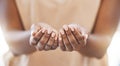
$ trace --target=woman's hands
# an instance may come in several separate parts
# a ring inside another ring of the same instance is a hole
[[[79,51],[80,49],[80,47],[84,47],[85,46],[87,42],[88,34],[84,28],[79,25],[76,24],[64,25],[62,29],[60,29],[59,34],[59,38],[57,32],[57,31],[50,26],[46,24],[42,23],[37,24],[33,25],[32,24],[31,31],[30,44],[33,46],[37,47],[35,48],[41,51],[42,50],[52,50],[57,48],[58,46],[58,42],[59,44],[59,45],[61,49],[61,50],[66,51]]]
[[[32,25],[31,30],[30,44],[31,45],[36,47],[36,49],[41,51],[42,50],[52,50],[57,48],[58,44],[57,31],[50,26],[46,24],[42,23],[38,23],[40,24],[36,24]]]
[[[88,34],[84,28],[79,25],[75,24],[72,24],[68,25],[64,25],[62,29],[60,30],[59,37],[59,42],[60,48],[64,51],[75,51],[73,50],[78,51],[79,51],[81,47],[84,47],[85,46],[87,42]]]

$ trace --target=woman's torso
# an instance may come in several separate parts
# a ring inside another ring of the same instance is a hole
[[[93,1],[87,0],[16,0],[17,5],[19,10],[20,15],[22,19],[24,27],[27,29],[29,29],[31,25],[31,24],[40,22],[44,22],[50,25],[56,29],[57,30],[59,30],[62,26],[62,25],[66,24],[75,23],[79,24],[83,26],[84,26],[90,33],[94,25],[96,17],[100,4],[100,0],[91,0]],[[46,51],[36,52],[30,55],[29,58],[30,56],[29,62],[29,66],[35,66],[33,65],[40,66],[100,66],[105,66],[106,60],[105,58],[98,60],[94,58],[90,58],[83,56],[79,53],[74,51],[75,52],[65,52],[61,51],[58,47],[58,49],[51,51]],[[102,64],[104,65],[101,65]]]

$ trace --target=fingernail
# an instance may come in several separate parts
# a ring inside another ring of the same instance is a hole
[[[46,29],[44,27],[42,30],[42,33],[45,33]]]
[[[74,28],[71,26],[68,27],[72,30],[70,31],[74,31]]]
[[[51,36],[54,37],[55,37],[55,33],[53,32]]]
[[[56,40],[59,38],[56,36],[55,39]]]
[[[63,36],[64,33],[63,28],[62,30],[61,28],[60,32]]]
[[[38,33],[40,29],[38,27],[37,31]]]
[[[63,38],[59,37],[59,41],[63,40],[61,39]]]
[[[50,48],[47,46],[45,46],[45,50],[48,51]]]
[[[62,40],[60,33],[59,35],[59,41]]]
[[[55,40],[58,40],[59,35],[55,33]]]
[[[86,35],[85,34],[85,32],[83,31],[81,31],[82,36]]]
[[[36,33],[34,32],[30,33],[33,35],[31,36],[35,36]]]
[[[51,34],[53,32],[50,30],[48,30],[48,34]]]
[[[86,34],[84,35],[85,39],[88,39],[88,34]]]
[[[68,31],[68,27],[69,26],[65,25],[62,27],[67,31]]]
[[[71,27],[71,30],[74,31],[74,29],[75,28]]]
[[[39,32],[40,34],[41,30],[39,30]]]

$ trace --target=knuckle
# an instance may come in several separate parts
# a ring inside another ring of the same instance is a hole
[[[50,35],[49,34],[45,34],[45,38],[49,38]]]
[[[53,47],[57,48],[58,46],[58,44],[56,43],[52,45],[54,46]]]
[[[75,31],[72,33],[75,35],[77,35],[77,32]]]
[[[53,40],[49,40],[47,44],[49,45],[53,45],[54,41],[53,43]]]
[[[58,42],[56,40],[54,44],[56,46],[58,46]]]
[[[83,39],[82,38],[81,36],[78,36],[78,39],[79,41]]]
[[[42,40],[40,40],[40,44],[43,45],[45,44],[45,42],[42,38]]]
[[[60,44],[60,47],[62,51],[66,51],[66,49],[64,45],[62,44]]]
[[[31,42],[30,45],[36,45],[36,42]]]
[[[52,44],[54,43],[48,43],[45,45],[50,46],[54,45]]]
[[[65,39],[66,38],[65,34],[61,36],[63,37],[61,38]]]
[[[39,38],[35,36],[36,37],[31,38],[35,41],[38,41],[39,39]]]
[[[65,46],[69,49],[68,50],[72,48],[73,47],[69,44]]]
[[[38,43],[33,39],[31,37],[29,43],[30,41],[30,45],[36,45]]]
[[[66,51],[66,48],[62,46],[61,45],[61,49],[62,51]]]
[[[69,46],[68,49],[68,51],[72,51],[73,50],[72,46]]]
[[[51,47],[47,46],[45,46],[45,50],[47,51],[51,49]]]
[[[44,49],[44,45],[40,43],[37,44],[39,45],[37,45],[40,50],[43,50]]]
[[[77,45],[74,45],[73,48],[76,49],[77,47]]]
[[[53,42],[54,40],[51,36],[49,40],[49,41]]]
[[[40,51],[44,49],[43,48],[38,46],[36,46],[36,49]]]
[[[50,48],[55,49],[58,47],[55,45],[54,45]]]
[[[64,45],[68,45],[71,44],[67,41],[63,42],[66,44]]]
[[[75,41],[73,40],[71,40],[71,44],[75,44]]]
[[[68,36],[72,35],[70,31],[68,31],[66,32]]]

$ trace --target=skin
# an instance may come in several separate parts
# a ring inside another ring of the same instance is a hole
[[[61,31],[60,41],[59,39],[61,45],[61,49],[65,50],[63,51],[75,51],[73,50],[80,52],[80,53],[89,57],[95,57],[99,58],[103,57],[106,52],[107,48],[109,45],[112,39],[112,37],[116,29],[117,25],[119,21],[119,17],[120,13],[119,14],[120,9],[119,6],[120,1],[116,0],[112,0],[108,2],[110,3],[106,3],[109,1],[107,0],[102,0],[102,4],[101,2],[102,5],[99,12],[97,19],[96,24],[93,31],[89,36],[88,38],[84,38],[83,41],[84,39],[83,43],[81,43],[77,41],[78,40],[82,42],[81,38],[88,34],[89,33],[85,32],[84,31],[86,30],[79,30],[81,31],[77,30],[80,28],[77,28],[82,26],[76,25],[75,24],[71,26],[70,27],[75,29],[77,31],[71,32],[73,31],[69,29],[71,28],[65,26],[64,25],[62,30]],[[81,34],[79,33],[83,32],[86,33],[84,34],[86,35],[81,36]],[[81,46],[85,43],[86,45],[85,47]],[[79,39],[75,40],[76,38],[77,36],[78,38]],[[87,44],[86,42],[87,39]],[[81,45],[78,44],[83,44]],[[79,45],[79,47],[77,46],[78,45]],[[82,28],[84,28],[83,26]],[[110,7],[112,8],[109,8]],[[67,50],[66,49],[67,47]]]
[[[40,50],[45,50],[48,51],[46,50],[56,49],[58,45],[58,40],[57,42],[58,37],[57,39],[57,34],[55,30],[52,29],[54,28],[52,28],[46,24],[41,23],[37,26],[39,27],[35,27],[38,25],[36,24],[37,25],[32,25],[31,30],[32,28],[30,40],[30,45],[35,46],[37,50],[42,51]]]
[[[66,46],[61,46],[61,48],[62,50],[66,49],[68,49],[64,51],[75,51],[73,50],[78,51],[80,50],[80,47],[84,47],[86,44],[86,42],[88,38],[88,33],[83,33],[86,31],[81,29],[80,31],[80,28],[84,28],[79,26],[80,25],[73,24],[69,24],[71,25],[65,25],[64,24],[63,29],[60,30],[60,35],[59,33],[60,37],[59,36],[60,40],[59,38],[60,45],[61,43]],[[62,39],[62,40],[61,41],[61,39]],[[64,48],[65,49],[63,49],[63,48]]]
[[[107,48],[116,29],[118,23],[119,17],[120,13],[119,15],[120,8],[119,10],[120,2],[119,0],[103,0],[102,5],[101,7],[98,15],[97,18],[93,32],[89,34],[84,30],[80,30],[83,28],[86,29],[83,27],[75,24],[65,25],[61,28],[61,29],[59,33],[56,32],[55,29],[50,26],[49,26],[46,24],[43,25],[45,26],[40,26],[44,24],[39,24],[31,26],[31,29],[27,30],[24,30],[24,28],[20,19],[20,17],[15,4],[14,0],[0,0],[0,1],[5,4],[0,4],[1,6],[5,8],[1,13],[0,11],[1,15],[3,12],[5,15],[0,16],[1,17],[6,19],[2,19],[0,20],[5,21],[0,23],[2,28],[4,32],[5,37],[8,43],[11,50],[15,55],[28,54],[35,52],[37,50],[41,51],[42,50],[55,50],[58,46],[58,41],[60,48],[64,51],[76,51],[82,54],[90,57],[94,57],[99,58],[103,57],[106,52]],[[12,38],[15,36],[17,38]],[[84,34],[81,33],[83,32]],[[52,48],[49,47],[51,46]],[[1,11],[1,7],[0,9]],[[46,27],[47,26],[49,27]],[[50,28],[52,29],[49,29]],[[88,36],[89,35],[89,38]],[[27,49],[24,49],[25,48]]]

